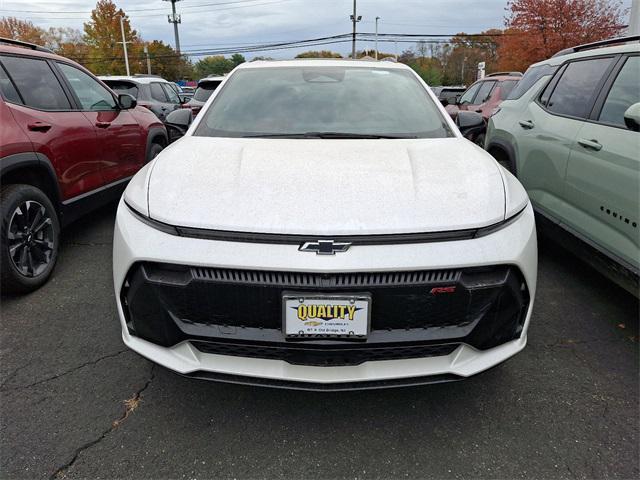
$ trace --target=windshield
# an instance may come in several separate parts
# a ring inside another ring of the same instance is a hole
[[[557,67],[545,64],[544,64],[533,67],[530,67],[505,99],[511,100],[520,98],[525,93],[541,78],[546,75],[552,75],[555,71]]]
[[[122,81],[106,80],[102,81],[109,86],[113,91],[119,94],[127,94],[131,95],[136,99],[138,95],[138,89],[136,85],[131,82]]]
[[[205,113],[194,134],[198,136],[248,137],[343,138],[436,138],[453,136],[444,119],[425,89],[411,72],[398,69],[340,66],[302,66],[298,67],[277,67],[242,69],[232,75]]]
[[[220,85],[221,81],[215,82],[203,82],[199,85],[194,94],[194,99],[202,102],[206,102],[212,94],[215,89]]]

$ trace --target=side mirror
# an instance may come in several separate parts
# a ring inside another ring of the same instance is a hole
[[[167,128],[170,143],[185,135],[185,134],[192,122],[193,118],[192,112],[190,108],[180,108],[168,114],[165,120],[165,125]]]
[[[131,109],[135,108],[137,104],[137,100],[132,95],[128,94],[119,94],[118,97],[118,103],[121,109]]]
[[[485,124],[482,115],[476,112],[468,111],[458,111],[455,122],[463,136],[468,137],[476,133],[485,128]]]
[[[456,95],[454,98],[455,105],[457,105],[461,104],[461,99],[462,95],[460,94],[461,95]]]
[[[624,120],[626,125],[628,129],[636,132],[640,132],[640,103],[635,103],[630,106],[624,113]]]

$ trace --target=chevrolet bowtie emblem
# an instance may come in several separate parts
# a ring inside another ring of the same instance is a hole
[[[333,255],[337,252],[343,252],[348,250],[352,243],[346,242],[338,242],[331,240],[316,240],[318,241],[306,242],[299,247],[299,251],[310,252],[314,252],[319,255]]]

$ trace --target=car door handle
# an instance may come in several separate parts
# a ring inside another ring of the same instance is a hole
[[[520,126],[525,129],[530,129],[534,128],[534,124],[532,121],[528,120],[523,120],[519,121],[519,123]]]
[[[579,139],[578,142],[580,145],[587,149],[590,149],[595,151],[599,151],[602,149],[602,145],[598,141],[594,139],[590,140],[584,139]]]
[[[36,131],[45,132],[51,129],[51,125],[44,122],[39,121],[35,121],[33,122],[28,124],[27,127],[30,131]]]
[[[95,123],[96,127],[101,128],[108,128],[112,125],[111,124],[110,122],[104,122],[98,121]]]

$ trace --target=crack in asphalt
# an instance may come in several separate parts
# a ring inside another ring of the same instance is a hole
[[[48,480],[57,480],[64,477],[67,470],[72,467],[82,453],[88,449],[99,443],[111,433],[116,430],[133,411],[136,407],[130,406],[139,402],[143,393],[150,385],[155,376],[155,364],[152,364],[151,367],[149,377],[143,386],[135,392],[133,396],[129,399],[124,401],[125,408],[123,414],[117,419],[112,422],[109,428],[105,429],[97,438],[84,444],[75,450],[70,460],[57,468],[50,476]]]
[[[20,371],[26,368],[32,364],[32,360],[17,368],[7,376],[0,386],[0,390],[4,388],[7,383]]]
[[[17,390],[27,389],[53,380],[57,379],[79,370],[87,366],[94,365],[106,359],[113,358],[130,351],[128,348],[115,353],[106,355],[102,357],[89,361],[65,371],[62,372],[26,385],[9,386],[8,389]],[[0,390],[3,390],[9,379],[13,377],[21,368],[13,372],[11,376],[6,379],[0,386]],[[22,368],[28,366],[28,364],[23,367]]]

